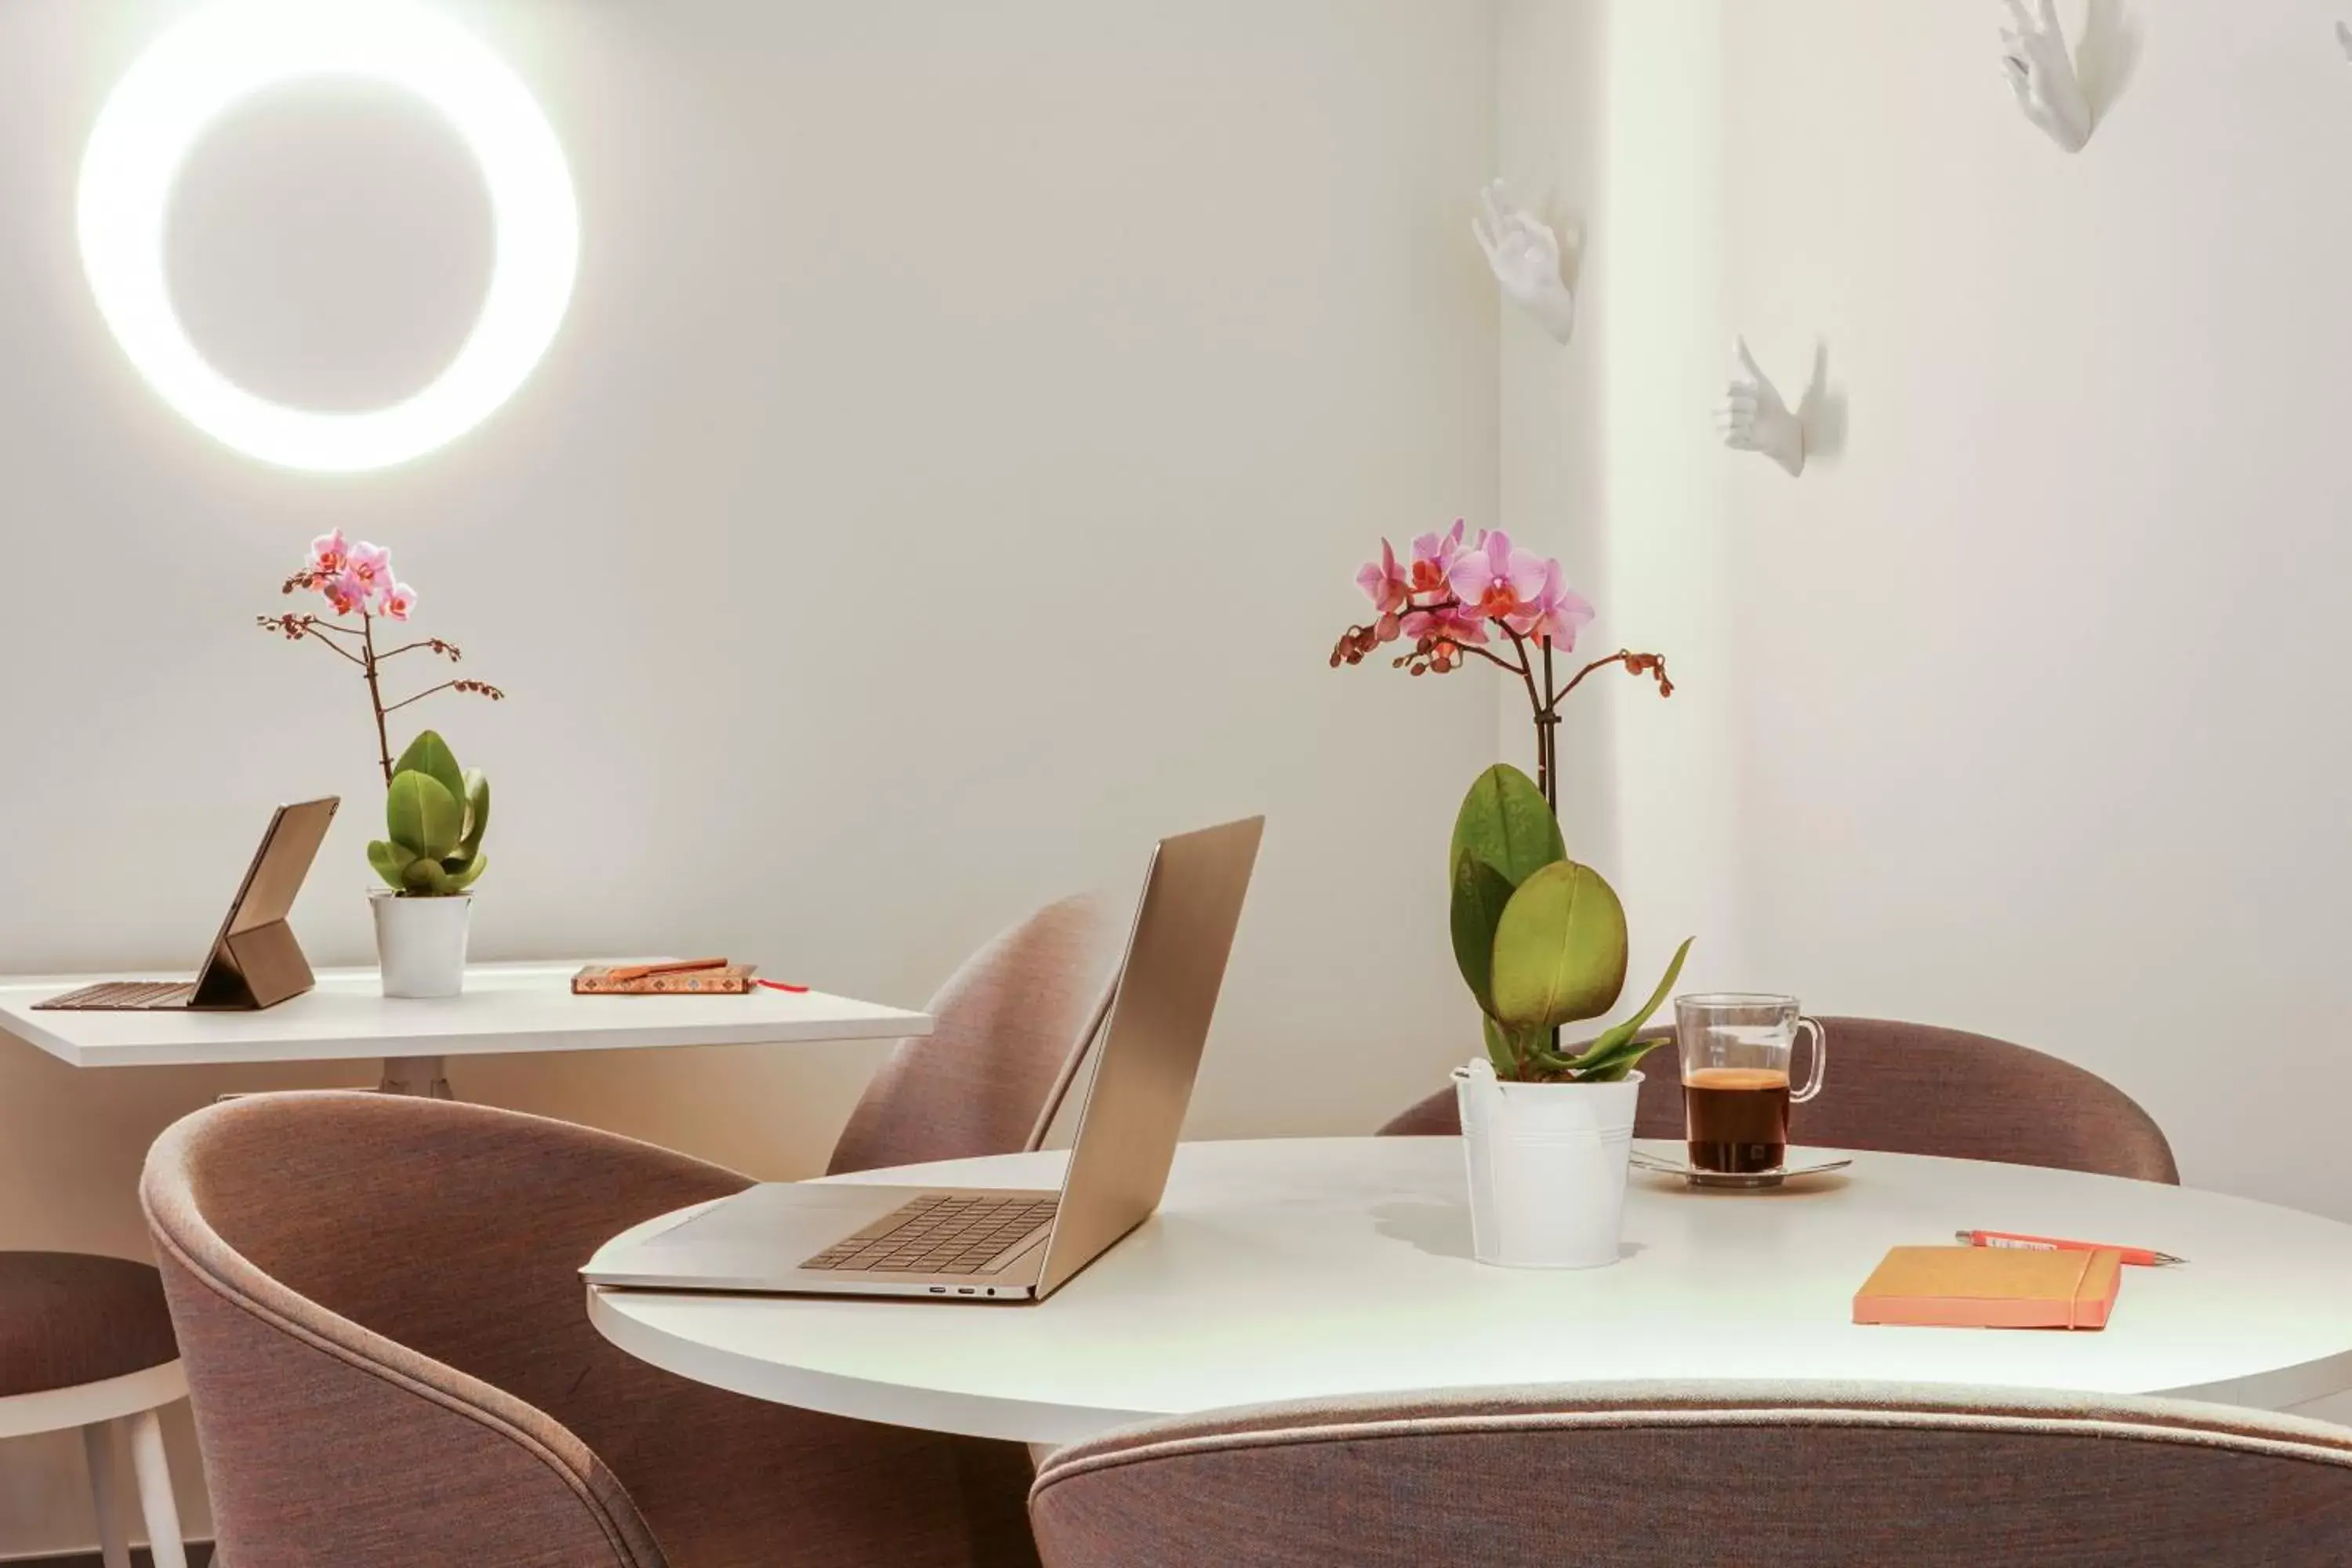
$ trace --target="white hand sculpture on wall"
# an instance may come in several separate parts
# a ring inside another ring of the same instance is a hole
[[[2068,153],[2079,152],[2086,143],[2093,130],[2093,113],[2054,12],[2054,0],[2037,0],[2038,10],[2029,14],[2023,0],[2004,0],[2012,20],[2002,31],[2002,68],[2026,117]]]
[[[1717,425],[1726,446],[1732,449],[1759,452],[1771,458],[1794,478],[1802,474],[1806,459],[1806,441],[1802,421],[1789,409],[1777,389],[1758,365],[1743,337],[1736,342],[1737,367],[1723,403],[1717,411]]]
[[[1506,205],[1505,183],[1496,179],[1480,192],[1480,212],[1472,220],[1473,232],[1505,294],[1528,311],[1554,340],[1566,345],[1573,335],[1576,301],[1561,273],[1561,247],[1553,230],[1528,211]]]

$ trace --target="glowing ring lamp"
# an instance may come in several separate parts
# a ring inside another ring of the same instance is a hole
[[[464,434],[496,410],[527,378],[554,337],[569,304],[577,268],[580,218],[566,162],[553,132],[526,87],[486,46],[444,17],[404,0],[221,0],[172,26],[132,65],[103,106],[84,153],[79,193],[79,236],[84,268],[101,313],[128,357],[161,396],[190,422],[235,449],[270,463],[299,469],[351,472],[380,468],[421,456]],[[164,224],[170,191],[192,148],[226,110],[252,95],[301,79],[358,78],[388,84],[424,100],[448,120],[480,164],[496,231],[494,271],[478,320],[456,357],[429,386],[392,405],[361,412],[319,412],[287,406],[253,395],[222,375],[197,351],[173,308],[165,270]]]

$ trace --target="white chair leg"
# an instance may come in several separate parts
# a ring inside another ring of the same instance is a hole
[[[81,1427],[81,1431],[98,1526],[103,1568],[130,1568],[131,1561],[121,1519],[119,1478],[111,1422],[99,1422]]]
[[[154,1568],[188,1568],[158,1414],[150,1409],[129,1417],[132,1463]]]

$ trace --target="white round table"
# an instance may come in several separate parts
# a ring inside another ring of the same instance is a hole
[[[1266,1401],[1529,1384],[1664,1379],[1874,1380],[2196,1397],[2275,1410],[2304,1407],[2352,1389],[2352,1226],[2215,1193],[1995,1163],[1863,1152],[1846,1174],[1760,1194],[1700,1192],[1637,1171],[1631,1179],[1622,1262],[1583,1272],[1508,1271],[1472,1261],[1461,1144],[1452,1137],[1196,1142],[1181,1147],[1160,1212],[1045,1303],[1031,1306],[710,1296],[589,1289],[591,1321],[617,1347],[676,1374],[760,1399],[885,1423],[1053,1447],[1140,1419]],[[1855,1327],[1851,1299],[1889,1246],[1947,1243],[1966,1226],[2145,1246],[2190,1259],[2182,1267],[2128,1269],[2110,1327],[2085,1332]],[[874,1172],[845,1179],[935,1185],[1058,1186],[1064,1155],[1044,1152]]]

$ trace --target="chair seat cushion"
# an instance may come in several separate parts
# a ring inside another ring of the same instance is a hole
[[[0,1252],[0,1398],[100,1382],[170,1363],[178,1353],[159,1271],[149,1264],[79,1253]]]

